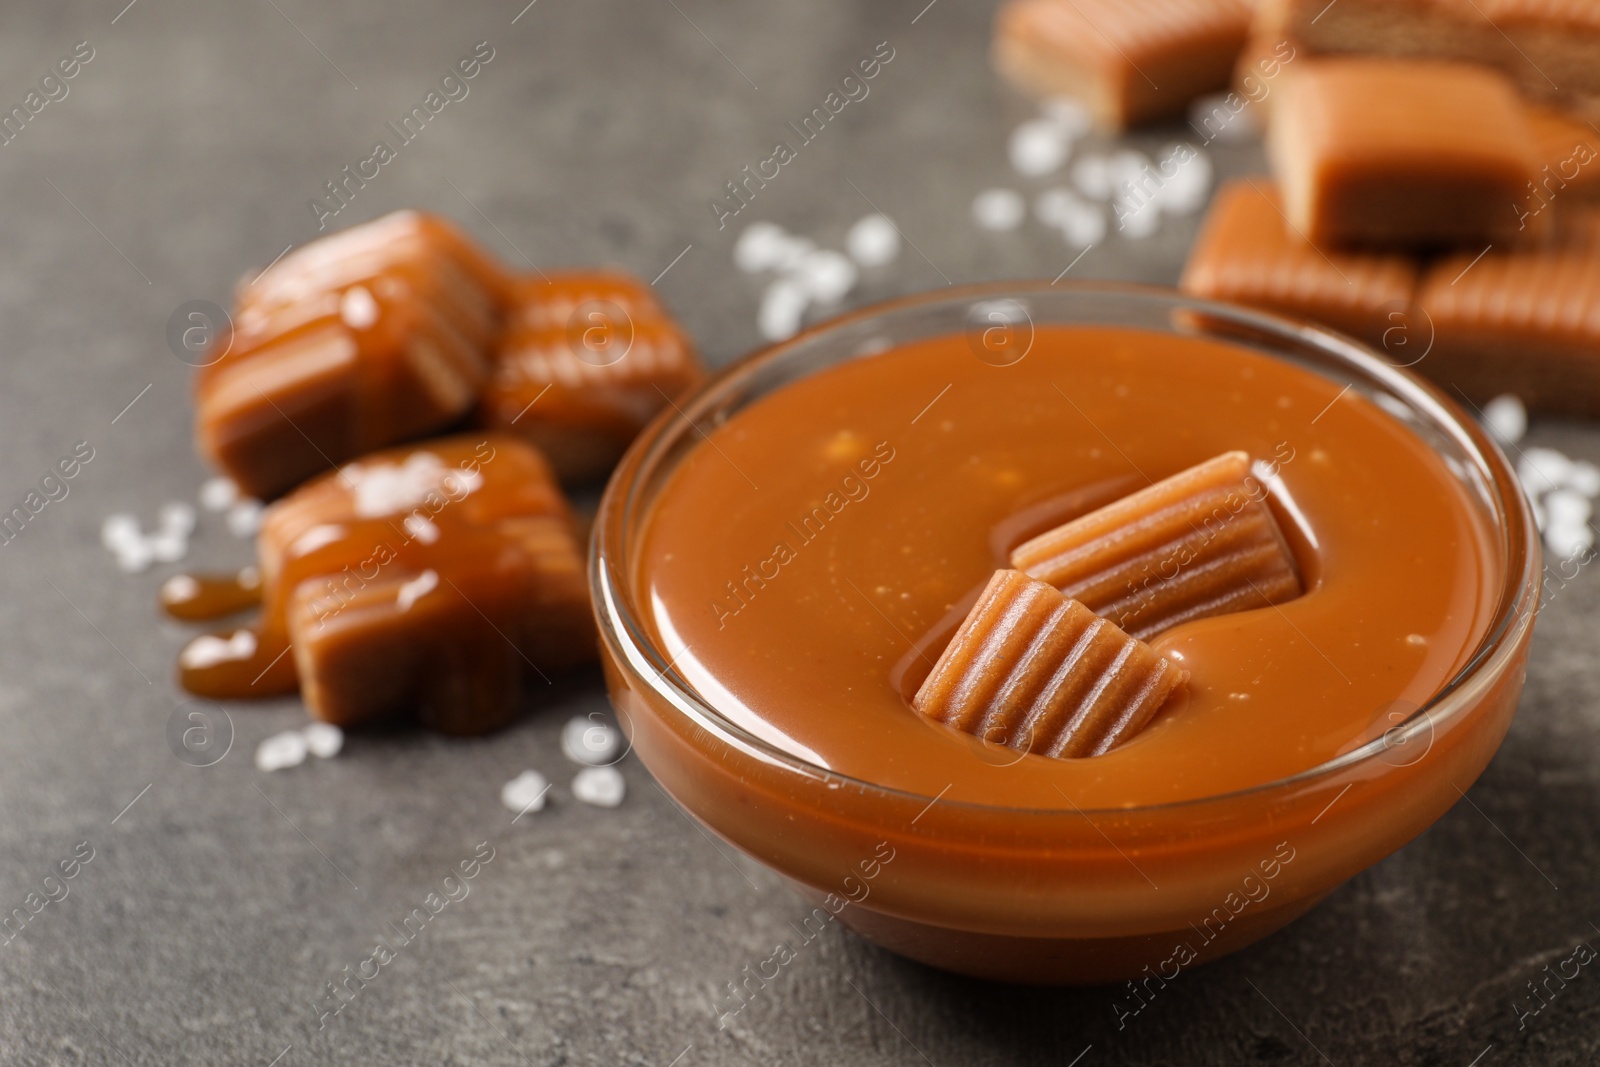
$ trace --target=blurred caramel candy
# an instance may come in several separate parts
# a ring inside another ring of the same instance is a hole
[[[649,419],[704,376],[689,340],[642,283],[619,273],[573,273],[518,280],[508,325],[478,411],[481,423],[525,438],[549,458],[561,479],[571,483],[605,475]]]
[[[994,42],[995,62],[1004,74],[1030,92],[1082,97],[1103,127],[1114,130],[1149,119],[1181,114],[1195,96],[1226,87],[1249,30],[1251,7],[1243,0],[1010,0],[998,14]]]
[[[1465,64],[1357,57],[1298,60],[1284,73],[1271,114],[1267,142],[1290,228],[1315,245],[1427,246],[1511,240],[1524,232],[1530,186],[1543,166],[1521,103],[1507,78],[1494,70]]]
[[[1178,624],[1220,614],[1269,606],[1297,597],[1303,590],[1293,554],[1266,500],[1266,488],[1251,471],[1251,457],[1239,450],[1217,456],[1028,541],[1012,551],[1010,564],[1114,622],[1133,637],[1144,639]]]
[[[405,211],[313,243],[288,256],[239,289],[233,334],[218,339],[225,353],[197,375],[198,437],[202,452],[249,494],[270,499],[317,472],[369,450],[441,430],[469,411],[489,373],[489,352],[501,329],[497,269],[446,223]]]
[[[313,716],[346,727],[410,715],[448,734],[478,733],[503,725],[514,716],[524,682],[593,658],[594,638],[582,554],[569,508],[542,456],[516,438],[487,433],[449,438],[374,453],[311,481],[269,509],[257,544],[265,603],[261,623],[242,655],[196,664],[185,652],[185,686],[210,696],[246,696],[291,687],[295,676]],[[274,666],[288,647],[292,670]]]
[[[1417,301],[1433,325],[1433,350],[1416,368],[1451,391],[1480,404],[1503,393],[1514,393],[1531,408],[1552,413],[1588,416],[1600,415],[1600,217],[1569,218],[1551,248],[1489,252],[1475,262],[1469,253],[1438,260],[1423,276]]]
[[[1063,759],[1102,755],[1141,730],[1184,683],[1187,675],[1147,646],[1051,586],[1015,570],[997,571],[911,702],[917,711],[946,725],[1020,751]]]
[[[1322,251],[1301,239],[1287,228],[1276,188],[1268,179],[1245,179],[1229,183],[1219,191],[1189,257],[1179,286],[1184,292],[1209,299],[1237,303],[1328,325],[1397,355],[1394,328],[1405,324],[1417,285],[1419,268],[1410,257],[1393,253]]]

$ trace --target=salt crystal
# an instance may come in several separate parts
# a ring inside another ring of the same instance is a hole
[[[183,502],[168,502],[162,506],[159,512],[159,522],[163,532],[172,532],[186,536],[194,530],[197,520],[197,515],[193,506]]]
[[[613,766],[589,767],[576,775],[571,788],[575,798],[587,804],[610,808],[618,806],[624,798],[626,786],[622,776]]]
[[[1544,538],[1547,548],[1559,559],[1568,560],[1581,555],[1585,555],[1592,550],[1595,541],[1594,532],[1588,525],[1570,524],[1557,524],[1553,522],[1544,532]]]
[[[1502,444],[1512,444],[1522,439],[1526,432],[1528,419],[1525,407],[1516,395],[1504,394],[1491,399],[1483,408],[1483,415],[1492,436]]]
[[[754,222],[744,229],[735,243],[733,254],[735,265],[744,273],[757,273],[776,268],[785,248],[789,236],[783,228],[772,222]]]
[[[1105,237],[1107,225],[1103,212],[1099,208],[1079,202],[1064,220],[1061,227],[1067,243],[1075,247],[1088,247],[1100,243]]]
[[[154,561],[167,563],[174,562],[182,559],[187,552],[188,546],[187,537],[182,534],[164,529],[146,539],[145,545]]]
[[[972,205],[972,215],[979,225],[988,230],[1001,231],[1014,229],[1022,220],[1025,214],[1025,204],[1021,195],[1011,189],[995,188],[982,191],[975,198]]]
[[[213,635],[202,635],[192,639],[179,655],[180,666],[193,669],[205,669],[219,664],[247,659],[253,655],[257,647],[256,636],[249,630],[241,629],[226,639]]]
[[[251,498],[243,498],[228,509],[225,521],[229,531],[237,537],[246,538],[254,536],[259,528],[264,507],[261,501]]]
[[[207,511],[216,512],[225,511],[239,499],[239,491],[237,485],[228,477],[214,477],[203,483],[199,492],[200,503]]]
[[[758,314],[758,327],[763,337],[769,341],[781,341],[793,336],[799,329],[807,303],[807,291],[801,283],[791,278],[780,278],[768,286],[763,295]]]
[[[549,783],[543,775],[532,769],[523,772],[513,779],[503,785],[500,795],[501,802],[507,809],[520,813],[541,811],[545,805]]]
[[[142,539],[123,545],[114,550],[119,568],[128,573],[137,573],[146,570],[154,560],[154,553],[148,542]]]
[[[899,255],[901,238],[898,230],[890,219],[881,214],[874,213],[865,216],[852,225],[846,236],[846,248],[858,264],[869,268],[883,266],[893,261]]]
[[[562,753],[575,762],[590,765],[603,765],[613,762],[622,744],[622,737],[619,731],[597,718],[575,717],[564,726],[561,738]]]
[[[1588,523],[1592,513],[1592,505],[1589,498],[1580,493],[1568,488],[1561,488],[1553,491],[1546,495],[1543,502],[1544,508],[1552,527],[1584,525]]]
[[[366,330],[373,326],[379,318],[380,308],[370,291],[359,285],[346,290],[341,299],[340,306],[341,319],[349,327],[356,330]]]
[[[1081,101],[1072,97],[1050,97],[1041,103],[1040,110],[1049,121],[1053,123],[1062,134],[1070,139],[1076,139],[1088,133],[1092,127],[1092,116],[1087,106]]]
[[[109,516],[103,521],[101,533],[102,544],[109,550],[115,552],[124,547],[144,542],[137,520],[132,515],[124,513],[116,513]]]
[[[773,269],[783,274],[795,270],[803,259],[817,248],[816,243],[808,238],[787,236],[779,244],[775,252]]]
[[[439,585],[438,573],[432,569],[426,569],[416,578],[402,584],[397,593],[396,610],[400,612],[406,612],[423,596],[430,592]]]
[[[1069,141],[1056,124],[1043,118],[1022,123],[1013,132],[1009,140],[1008,153],[1013,167],[1024,176],[1039,176],[1052,172],[1061,166],[1067,156]]]
[[[1115,207],[1119,231],[1127,238],[1137,240],[1151,236],[1159,226],[1160,214],[1153,201],[1136,206],[1126,201],[1120,201]]]
[[[1565,485],[1589,497],[1600,496],[1600,467],[1587,461],[1576,461],[1568,470]]]
[[[286,731],[267,738],[257,748],[254,761],[257,768],[262,771],[270,772],[298,765],[305,760],[308,749],[306,738],[298,731]]]
[[[320,758],[330,758],[335,756],[341,751],[344,740],[344,733],[338,726],[324,722],[312,722],[300,731],[310,753]]]
[[[858,277],[858,271],[851,259],[841,253],[830,250],[817,250],[806,255],[795,268],[795,277],[810,298],[822,303],[832,303],[844,297],[854,285]]]
[[[1527,449],[1518,463],[1518,476],[1529,495],[1540,496],[1561,485],[1568,476],[1572,463],[1564,454],[1553,449],[1536,447]]]
[[[1105,200],[1111,197],[1114,187],[1111,170],[1105,157],[1098,155],[1082,156],[1076,161],[1070,172],[1073,183],[1084,195],[1096,200]]]

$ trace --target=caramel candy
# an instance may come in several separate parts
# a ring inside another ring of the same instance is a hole
[[[591,659],[596,651],[582,555],[570,511],[545,460],[524,442],[500,433],[447,438],[369,455],[310,482],[268,510],[257,548],[264,592],[264,614],[252,641],[238,641],[240,656],[196,667],[185,652],[185,686],[211,696],[245,696],[282,689],[297,677],[311,714],[344,727],[411,714],[445,733],[479,733],[512,719],[523,683]],[[288,664],[256,682],[251,678],[284,655],[292,649]]]
[[[1600,198],[1600,134],[1595,127],[1566,112],[1543,107],[1531,106],[1524,112],[1543,164],[1523,208],[1536,214],[1551,207],[1570,208],[1570,201],[1592,204]]]
[[[1242,451],[1227,452],[1023,543],[1012,552],[1010,565],[1056,588],[1141,640],[1179,624],[1215,615],[1269,606],[1300,596],[1302,585],[1293,554],[1266,501],[1266,487],[1252,474],[1250,457]]]
[[[1511,240],[1524,230],[1525,198],[1542,165],[1521,104],[1507,78],[1493,70],[1464,64],[1345,57],[1298,61],[1281,77],[1266,140],[1290,227],[1304,239],[1318,245],[1431,246]]]
[[[1396,343],[1403,337],[1408,345],[1412,338],[1404,333],[1420,270],[1411,257],[1389,253],[1320,250],[1301,239],[1287,228],[1276,188],[1267,178],[1232,181],[1219,191],[1189,257],[1179,286],[1184,292],[1207,299],[1237,303],[1328,325],[1402,357],[1409,354]]]
[[[1600,8],[1587,0],[1337,0],[1265,0],[1258,18],[1320,54],[1365,54],[1467,61],[1497,68],[1515,81],[1522,93],[1580,109],[1588,119],[1600,114]]]
[[[521,436],[545,453],[564,482],[584,481],[605,475],[649,419],[704,376],[689,340],[642,283],[621,274],[577,273],[518,280],[510,321],[479,407],[481,423]]]
[[[500,331],[500,304],[464,239],[443,224],[414,213],[401,213],[301,248],[240,290],[233,334],[218,340],[226,354],[200,370],[196,380],[199,444],[203,453],[251,495],[272,498],[321,470],[372,449],[437,432],[469,411],[489,373],[489,352]]]
[[[1416,368],[1449,390],[1480,404],[1501,393],[1514,393],[1533,409],[1554,413],[1588,416],[1600,415],[1600,218],[1571,219],[1553,248],[1490,252],[1475,262],[1469,253],[1438,260],[1423,276],[1417,301],[1433,325],[1434,339],[1431,352]]]
[[[1188,676],[1142,642],[1055,589],[1016,570],[997,571],[911,702],[917,711],[949,726],[1020,751],[1063,759],[1102,755],[1144,728]]]
[[[1146,120],[1180,114],[1194,97],[1227,86],[1234,63],[1248,35],[1251,10],[1245,0],[1009,0],[996,17],[994,59],[1001,72],[1030,92],[1082,97],[1103,127],[1114,130]]]

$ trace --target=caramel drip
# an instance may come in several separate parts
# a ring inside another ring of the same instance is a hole
[[[1078,758],[1103,754],[1143,728],[1188,676],[1147,646],[1052,587],[1015,570],[998,570],[912,701],[916,710],[942,723],[1020,751],[1060,758]]]
[[[201,621],[220,618],[260,604],[262,585],[259,570],[251,565],[233,574],[182,574],[173,576],[162,585],[159,596],[164,611],[170,616],[187,621]]]
[[[1219,614],[1264,607],[1292,599],[1303,591],[1292,551],[1265,500],[1265,489],[1250,473],[1250,457],[1245,453],[1229,451],[1024,543],[1011,553],[1011,566],[1055,587],[1141,640],[1178,624]]]

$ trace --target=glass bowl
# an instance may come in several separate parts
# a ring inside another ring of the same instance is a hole
[[[1539,592],[1540,548],[1531,511],[1505,458],[1484,432],[1442,393],[1345,336],[1275,316],[1136,285],[1011,283],[936,291],[848,314],[739,361],[654,422],[633,445],[609,483],[596,520],[589,572],[611,699],[634,748],[665,791],[709,830],[789,880],[815,909],[795,926],[809,937],[833,918],[892,951],[935,966],[988,979],[1048,983],[1171,980],[1179,971],[1242,947],[1300,916],[1345,880],[1400,848],[1448,810],[1484,769],[1506,734],[1520,695]],[[1032,810],[945,801],[845,777],[785,752],[735,725],[681,678],[653,639],[635,595],[636,545],[651,504],[680,460],[702,442],[700,431],[799,377],[915,339],[965,333],[981,358],[1016,358],[1041,324],[1112,326],[1227,341],[1295,364],[1369,396],[1431,444],[1479,508],[1495,540],[1502,585],[1488,631],[1464,668],[1416,713],[1368,744],[1290,777],[1241,791],[1178,803],[1102,810]]]

